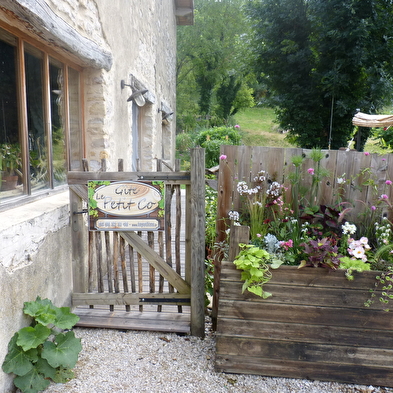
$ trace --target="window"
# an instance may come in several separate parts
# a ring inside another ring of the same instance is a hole
[[[80,170],[83,148],[81,127],[80,68],[61,61],[45,51],[42,46],[38,47],[15,36],[0,28],[0,200],[1,204],[36,195],[66,184],[66,175],[68,170]]]

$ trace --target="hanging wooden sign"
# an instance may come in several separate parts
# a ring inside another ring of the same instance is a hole
[[[149,182],[141,181],[125,181],[117,182],[92,180],[88,182],[89,218],[89,230],[116,231],[156,231],[164,229],[164,194],[163,196],[164,185],[164,181],[153,181]]]

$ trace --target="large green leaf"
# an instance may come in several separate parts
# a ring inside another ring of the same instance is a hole
[[[25,352],[26,351],[32,348],[37,348],[41,344],[48,338],[52,331],[47,327],[40,324],[35,325],[37,326],[31,327],[26,327],[19,330],[17,344],[21,346]]]
[[[40,357],[37,362],[35,366],[37,370],[40,374],[43,374],[45,378],[49,378],[53,380],[54,380],[55,376],[56,376],[57,370],[50,365],[49,364],[46,359],[44,359]]]
[[[55,324],[58,328],[63,329],[70,329],[78,322],[80,318],[76,315],[70,312],[70,311],[69,307],[60,307],[62,308],[57,308],[56,313],[56,319]]]
[[[2,368],[5,373],[13,373],[20,376],[25,375],[33,369],[33,362],[37,361],[38,357],[37,353],[37,349],[32,349],[26,352],[19,346],[17,344],[18,333],[15,333],[9,343],[8,348],[8,352],[2,365]]]
[[[51,366],[55,368],[61,366],[65,368],[73,368],[78,360],[78,355],[82,348],[81,344],[81,340],[75,337],[74,332],[70,331],[64,334],[60,334],[56,336],[55,343],[48,341],[44,343],[44,348],[41,355],[44,359],[46,359]]]
[[[23,393],[37,393],[44,390],[49,386],[50,382],[49,380],[44,378],[38,371],[35,367],[30,372],[22,376],[17,376],[14,380],[15,386],[19,388]]]
[[[49,299],[43,299],[43,300],[39,297],[37,297],[36,301],[28,302],[24,302],[24,313],[33,317],[35,320],[43,325],[54,324],[56,317],[56,311],[57,307],[53,305]]]

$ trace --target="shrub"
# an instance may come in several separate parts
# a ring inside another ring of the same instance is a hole
[[[197,136],[195,140],[195,145],[200,146],[205,149],[205,153],[206,161],[205,166],[208,168],[213,167],[219,164],[220,145],[239,145],[241,141],[241,135],[239,126],[229,127],[223,127],[214,127],[207,130],[201,131]]]

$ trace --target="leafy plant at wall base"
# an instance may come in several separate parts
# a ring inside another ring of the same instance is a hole
[[[48,299],[37,297],[35,301],[24,303],[24,313],[32,317],[33,321],[31,325],[16,332],[8,344],[8,352],[2,365],[4,373],[12,373],[16,375],[14,382],[15,386],[25,393],[37,393],[47,388],[51,380],[57,383],[64,383],[74,377],[72,370],[78,359],[78,355],[82,348],[80,339],[76,338],[73,331],[69,331],[79,320],[78,316],[70,312],[69,307],[58,308]]]
[[[277,269],[282,263],[282,261],[276,259],[272,261],[268,252],[258,247],[248,244],[239,244],[241,250],[235,259],[234,263],[238,269],[242,270],[241,278],[244,282],[242,289],[242,294],[247,289],[248,291],[257,295],[265,299],[271,296],[272,294],[263,290],[263,285],[270,281],[272,276],[270,268]]]

